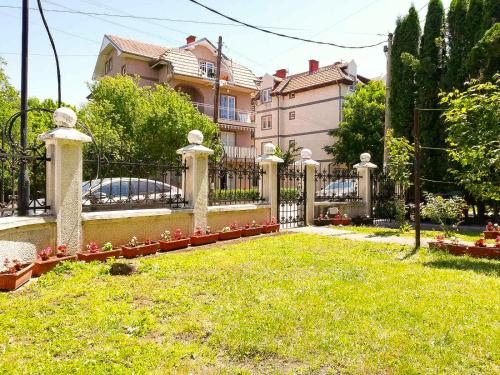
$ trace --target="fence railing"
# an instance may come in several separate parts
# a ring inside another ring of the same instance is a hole
[[[257,157],[256,148],[252,147],[230,146],[224,145],[224,151],[226,155],[228,158],[241,159],[250,158],[248,159],[253,159]]]
[[[44,144],[37,146],[33,146],[23,151],[0,149],[0,216],[10,216],[17,215],[19,204],[19,181],[18,181],[21,168],[26,168],[28,179],[28,185],[27,189],[29,192],[28,215],[38,215],[46,213],[51,208],[47,205],[46,192],[46,157]]]
[[[331,166],[324,166],[320,165],[315,173],[315,201],[348,202],[361,200],[359,193],[359,187],[360,177],[357,170],[351,169],[332,168]]]
[[[184,192],[182,188],[186,177],[187,166],[180,158],[170,161],[147,162],[136,160],[110,160],[106,158],[98,158],[94,160],[84,160],[83,166],[84,178],[82,186],[83,191],[82,198],[83,211],[152,208],[181,208],[187,205]]]
[[[215,158],[210,158],[209,165],[209,205],[223,205],[245,203],[257,203],[263,201],[261,193],[263,183],[262,178],[264,171],[258,163],[253,158],[233,159],[224,158],[220,161]]]
[[[255,112],[240,109],[236,108],[224,107],[219,107],[219,116],[218,116],[220,120],[227,120],[239,122],[248,124],[255,122]],[[212,104],[193,102],[192,103],[198,111],[210,117],[213,117],[214,111],[214,107]]]

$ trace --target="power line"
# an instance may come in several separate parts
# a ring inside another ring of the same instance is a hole
[[[195,0],[187,0],[208,10],[209,11],[232,21],[253,29],[266,33],[281,37],[300,41],[310,43],[322,45],[328,45],[340,48],[351,49],[358,49],[369,48],[377,46],[382,44],[386,42],[386,40],[370,45],[358,46],[352,46],[342,45],[334,43],[329,42],[317,41],[305,38],[298,37],[285,34],[279,33],[240,21],[232,17],[226,15],[197,1]]]
[[[96,12],[73,10],[49,9],[44,9],[45,12],[62,13],[82,15],[104,16],[109,17],[123,18],[127,18],[141,20],[164,21],[169,22],[186,23],[201,24],[217,26],[224,26],[243,27],[244,25],[239,24],[218,22],[204,21],[185,19],[166,18],[162,17],[144,16],[138,16],[130,14],[120,14],[101,12]],[[263,26],[259,26],[268,28],[266,29],[289,30],[304,30],[299,28],[283,27]],[[0,5],[0,8],[21,9],[20,5],[18,6]],[[34,11],[38,10],[35,8],[29,8],[30,10]],[[51,3],[50,1],[46,1],[47,3]]]
[[[99,55],[95,54],[57,54],[61,57],[96,57]],[[53,54],[35,53],[30,52],[30,57],[31,55],[36,56],[49,57],[53,57]],[[22,53],[18,52],[0,52],[0,55],[19,55]]]

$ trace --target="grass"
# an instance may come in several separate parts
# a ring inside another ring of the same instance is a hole
[[[186,373],[296,373],[300,374],[375,373],[422,373],[429,374],[500,373],[500,351],[500,262],[459,257],[423,250],[408,258],[409,248],[300,234],[264,238],[239,244],[225,245],[190,252],[167,254],[138,261],[139,272],[131,276],[112,276],[108,274],[109,265],[75,263],[62,265],[19,292],[0,295],[0,373],[62,373],[67,374]]]
[[[351,231],[359,233],[368,234],[384,237],[387,236],[414,237],[415,233],[413,229],[407,232],[402,232],[395,228],[387,228],[371,226],[344,226],[338,229]],[[473,242],[482,237],[482,232],[476,231],[468,231],[462,230],[456,234],[457,239],[458,238],[465,241]],[[442,234],[442,231],[430,230],[421,230],[421,237],[430,238],[435,239],[438,234]]]

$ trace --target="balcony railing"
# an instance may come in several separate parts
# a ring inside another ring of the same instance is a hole
[[[256,149],[252,147],[229,146],[225,145],[224,144],[224,149],[226,156],[230,159],[255,159],[256,155]]]
[[[220,107],[219,110],[219,116],[218,116],[220,120],[227,120],[242,123],[249,124],[253,124],[255,121],[255,112],[243,110],[235,108]],[[204,103],[192,102],[192,103],[198,111],[212,118],[214,114],[214,106],[210,104]]]

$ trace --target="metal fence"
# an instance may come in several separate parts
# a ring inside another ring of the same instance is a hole
[[[82,200],[83,210],[88,211],[151,208],[181,208],[187,205],[184,192],[182,188],[186,177],[187,166],[180,157],[172,161],[159,160],[161,161],[119,160],[102,157],[94,160],[84,160],[83,166],[84,180],[82,187],[83,191]]]
[[[264,171],[257,162],[252,158],[234,159],[210,157],[209,162],[209,205],[226,205],[244,203],[257,203],[263,201],[261,193],[263,183],[262,178]]]
[[[351,169],[345,169],[337,168],[332,165],[321,165],[316,169],[315,176],[315,201],[345,202],[360,201],[359,190],[360,177],[357,170]]]
[[[373,172],[371,180],[371,208],[372,216],[376,222],[392,222],[396,220],[396,206],[402,199],[407,207],[407,219],[413,222],[414,212],[414,204],[409,202],[411,201],[408,192],[405,192],[402,186],[391,179],[386,173],[382,172],[377,173]]]
[[[27,190],[29,199],[27,203],[27,215],[40,215],[46,213],[51,208],[47,206],[46,191],[46,162],[47,160],[44,145],[28,147],[25,151],[14,149],[7,149],[7,145],[3,144],[0,150],[0,216],[10,216],[17,215],[20,204],[19,199],[19,176],[22,168],[26,169],[28,179]]]

